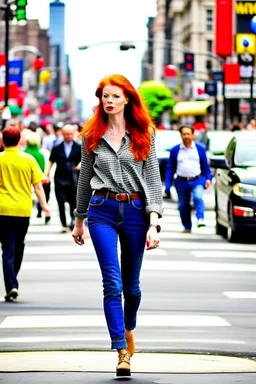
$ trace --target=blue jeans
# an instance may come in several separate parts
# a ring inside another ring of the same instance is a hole
[[[191,209],[190,205],[191,195],[193,200],[196,212],[197,219],[204,219],[204,210],[205,210],[203,198],[203,194],[205,182],[205,178],[201,177],[192,181],[182,180],[177,178],[175,181],[175,186],[178,196],[178,206],[182,223],[185,229],[191,229],[192,225],[191,216]]]
[[[0,242],[2,245],[2,249],[3,271],[6,293],[7,293],[13,288],[18,288],[18,283],[17,276],[21,266],[22,262],[25,244],[24,242],[27,231],[29,226],[29,222],[30,218],[28,217],[0,216]]]
[[[88,213],[88,225],[91,238],[96,252],[102,275],[103,282],[104,310],[106,320],[111,340],[111,349],[117,349],[126,348],[125,329],[133,330],[136,326],[136,322],[137,312],[141,301],[140,274],[145,246],[148,223],[148,217],[145,211],[145,205],[143,200],[134,200],[130,202],[119,202],[111,198],[92,195],[90,202]],[[121,254],[119,264],[118,249],[118,238],[119,236]],[[124,304],[123,306],[122,293],[124,298]]]

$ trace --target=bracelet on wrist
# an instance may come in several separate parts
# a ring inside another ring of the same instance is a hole
[[[161,226],[160,225],[150,224],[149,225],[148,229],[152,228],[150,227],[155,227],[158,234],[161,230]]]

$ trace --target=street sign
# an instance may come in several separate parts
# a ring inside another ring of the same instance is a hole
[[[214,71],[213,69],[212,74],[212,80],[215,81],[223,81],[224,77],[224,75],[223,71]]]
[[[225,87],[225,97],[228,99],[241,99],[241,98],[245,99],[249,99],[251,90],[250,89],[250,84],[246,83],[247,84],[226,84]],[[254,84],[253,87],[253,98],[256,98],[256,84]]]
[[[217,94],[217,82],[215,81],[206,81],[205,84],[205,93],[206,93],[210,96],[216,96]]]
[[[9,82],[14,81],[12,82],[17,82],[18,86],[21,87],[22,87],[23,80],[23,76],[24,60],[22,59],[14,59],[9,61]]]
[[[248,100],[240,99],[239,102],[239,113],[242,114],[249,114],[250,112],[250,108],[251,108],[250,104]]]

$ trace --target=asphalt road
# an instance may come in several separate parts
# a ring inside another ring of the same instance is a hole
[[[214,234],[214,218],[212,193],[205,195],[207,208],[206,217],[207,228],[197,229],[195,217],[192,234],[182,234],[176,202],[165,201],[165,212],[162,220],[161,247],[155,251],[146,252],[141,279],[143,298],[138,318],[138,325],[136,331],[136,344],[138,352],[177,353],[193,353],[252,357],[256,355],[255,317],[256,283],[255,279],[256,265],[256,244],[230,244],[224,239]],[[4,353],[14,351],[109,351],[110,344],[102,309],[102,298],[101,277],[90,241],[83,247],[79,247],[74,244],[70,234],[60,234],[61,229],[53,198],[52,197],[53,215],[51,222],[45,227],[42,219],[32,218],[27,240],[25,255],[20,277],[20,295],[17,303],[5,303],[3,297],[0,301],[0,351]],[[80,372],[23,373],[0,373],[0,383],[26,383],[35,382],[39,383],[66,382],[106,383],[114,380],[111,372],[102,373],[96,371],[91,373]],[[133,379],[133,383],[184,383],[188,377],[190,384],[201,383],[197,371],[186,376],[186,366],[178,373],[170,367],[168,373],[137,372]],[[216,383],[255,383],[256,374],[243,372],[230,375],[220,373],[216,376],[213,372],[207,372],[207,384]],[[3,279],[0,280],[0,292],[4,295]]]
[[[49,383],[59,384],[111,384],[125,381],[126,383],[139,384],[220,384],[255,384],[256,380],[256,374],[240,373],[242,374],[193,374],[195,375],[187,374],[172,375],[166,374],[160,374],[156,375],[148,374],[139,374],[131,378],[133,379],[122,380],[113,378],[113,375],[108,373],[87,373],[73,372],[35,373],[28,372],[24,373],[18,373],[0,374],[0,382],[7,384],[51,384]]]

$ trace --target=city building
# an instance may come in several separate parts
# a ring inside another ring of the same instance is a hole
[[[179,66],[179,68],[184,61],[184,51],[190,51],[195,53],[195,64],[194,79],[205,80],[208,78],[208,73],[211,68],[215,68],[219,69],[219,63],[217,59],[213,60],[210,56],[214,54],[215,26],[215,0],[205,0],[201,1],[197,0],[192,0],[188,1],[182,0],[172,0],[168,12],[168,16],[171,22],[172,28],[172,39],[181,46],[177,47],[173,46],[172,55],[172,64]]]
[[[69,65],[69,58],[65,51],[65,4],[59,0],[55,0],[50,3],[49,10],[50,17],[49,30],[51,50],[50,59],[50,66],[52,70],[53,87],[52,91],[56,94],[57,98],[62,105],[62,109],[56,117],[63,120],[68,119],[72,119],[72,117],[76,108],[71,81],[71,73]]]
[[[36,55],[24,49],[17,50],[17,47],[30,46],[35,47],[41,54],[44,59],[46,67],[49,63],[49,55],[50,51],[49,42],[49,36],[47,30],[40,27],[38,20],[29,20],[23,25],[17,23],[16,20],[10,22],[9,46],[11,54],[13,48],[15,48],[16,53],[13,55],[25,59],[25,69],[28,69],[32,64]],[[5,52],[5,21],[0,19],[0,52]]]
[[[65,44],[65,5],[61,0],[56,0],[50,3],[50,19],[49,28],[50,42],[51,46],[55,47],[55,51],[58,56],[56,61],[59,66],[60,70],[60,81],[66,74],[66,65],[67,59],[66,61]]]

